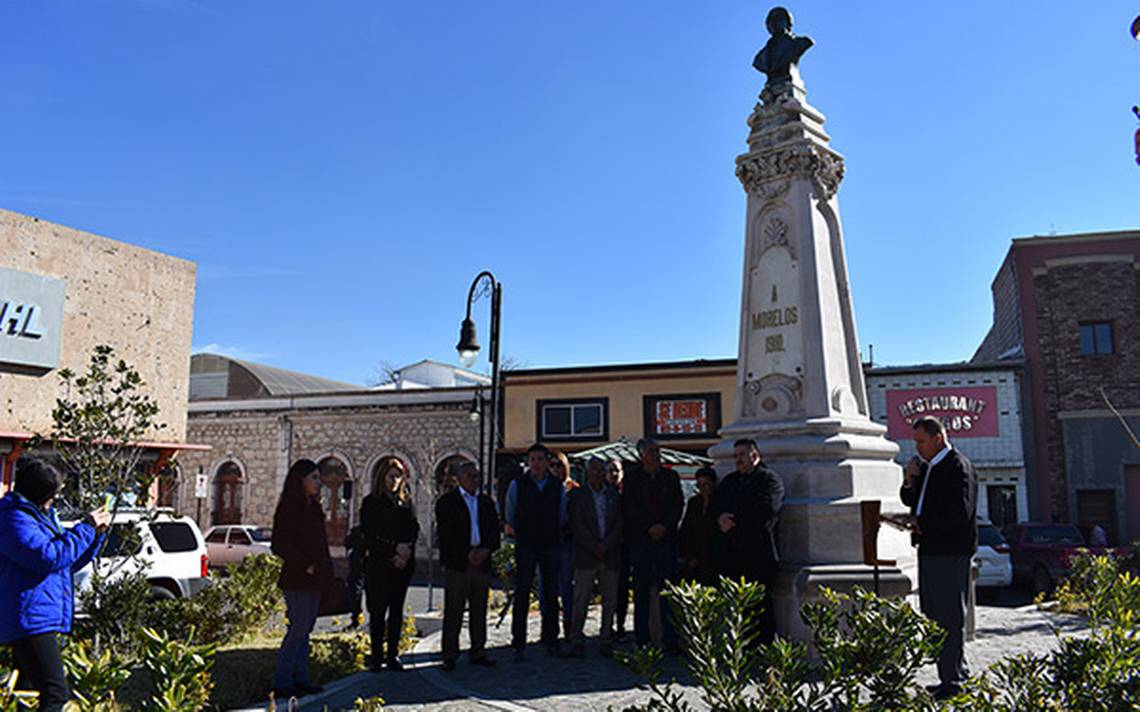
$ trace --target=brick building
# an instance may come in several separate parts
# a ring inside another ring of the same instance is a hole
[[[1120,421],[1110,411],[1101,389],[1136,432],[1140,425],[1140,230],[1015,239],[993,282],[994,323],[972,360],[978,364],[1012,358],[1024,358],[1032,407],[1025,415],[1034,436],[1027,454],[1030,515],[1035,519],[1056,519],[1102,525],[1115,543],[1140,538],[1140,453]]]
[[[1017,360],[991,364],[948,364],[870,368],[865,371],[871,419],[888,428],[887,437],[899,445],[898,463],[904,464],[915,455],[912,424],[919,416],[932,415],[941,419],[946,426],[953,446],[971,459],[978,476],[978,516],[999,526],[1029,519],[1025,450],[1032,446],[1031,434],[1024,429],[1022,414],[1025,400],[1023,364]]]

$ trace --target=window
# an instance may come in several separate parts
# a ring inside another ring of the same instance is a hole
[[[1008,485],[987,485],[985,488],[986,492],[989,518],[993,525],[1000,528],[1018,521],[1016,494],[1016,486]]]
[[[243,529],[235,529],[231,531],[229,542],[232,545],[238,545],[247,546],[252,543],[248,534]]]
[[[606,412],[608,407],[608,399],[600,399],[565,401],[538,401],[538,431],[542,440],[604,440],[607,436]]]
[[[1094,322],[1094,323],[1079,324],[1080,348],[1081,355],[1105,355],[1114,353],[1112,326],[1110,322]]]
[[[156,541],[161,549],[167,553],[177,553],[195,551],[198,547],[198,542],[193,530],[188,524],[180,522],[155,522],[150,525]]]
[[[207,543],[225,543],[228,529],[226,528],[215,528],[206,539]]]

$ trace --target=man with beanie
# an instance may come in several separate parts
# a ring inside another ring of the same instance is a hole
[[[84,521],[69,529],[62,526],[52,506],[62,484],[62,477],[54,466],[38,458],[24,457],[17,462],[14,488],[0,502],[0,616],[0,643],[12,647],[21,687],[39,691],[39,710],[53,712],[62,709],[70,696],[56,635],[71,631],[74,603],[73,574],[96,555],[111,517],[104,507],[90,512]]]

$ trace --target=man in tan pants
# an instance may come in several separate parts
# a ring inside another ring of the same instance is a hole
[[[623,523],[620,499],[617,490],[606,483],[606,462],[593,456],[587,463],[587,485],[571,491],[568,502],[569,520],[573,536],[574,597],[571,636],[572,640],[571,655],[580,656],[584,654],[584,624],[588,606],[596,581],[602,598],[602,615],[600,637],[600,653],[607,657],[612,656],[613,624],[621,562],[621,544]]]

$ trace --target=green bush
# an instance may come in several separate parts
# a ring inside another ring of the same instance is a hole
[[[764,589],[759,583],[722,579],[718,588],[690,582],[667,586],[666,593],[683,641],[687,667],[699,684],[702,703],[711,709],[756,712],[827,710],[930,710],[931,698],[913,683],[920,667],[935,660],[942,638],[939,629],[903,602],[884,599],[856,588],[850,597],[824,589],[822,602],[803,607],[804,620],[813,627],[814,643],[822,661],[819,665],[810,665],[804,644],[779,638],[769,644],[757,644],[756,618]],[[668,710],[679,712],[693,709],[671,683],[661,683],[659,651],[642,649],[626,660],[635,670],[647,678],[653,697],[648,705],[628,710]]]
[[[69,683],[75,697],[74,712],[114,712],[120,708],[117,698],[118,690],[131,676],[128,661],[107,649],[97,654],[93,652],[91,642],[73,639],[62,649],[62,659]]]
[[[200,710],[206,706],[212,687],[211,670],[215,650],[213,646],[197,646],[171,639],[166,635],[145,627],[141,632],[142,638],[142,651],[141,661],[150,681],[152,694],[141,706],[147,712],[184,712]]]
[[[16,670],[0,671],[0,712],[17,712],[37,708],[38,693],[23,691],[15,689],[18,679],[18,674]]]
[[[310,643],[309,665],[314,679],[324,681],[335,679],[366,669],[367,663],[371,648],[369,637],[364,633],[321,635],[312,636]]]
[[[159,602],[161,627],[178,639],[189,640],[197,644],[230,644],[238,642],[266,627],[276,613],[283,609],[283,597],[277,585],[282,560],[270,555],[247,556],[240,564],[228,566],[228,575],[214,579],[213,584],[191,598]]]
[[[110,650],[120,657],[134,658],[138,651],[138,633],[140,629],[155,622],[156,608],[151,602],[151,588],[143,572],[125,572],[115,577],[107,577],[96,571],[90,578],[91,586],[80,593],[79,600],[80,615],[75,618],[74,632],[76,637],[90,640],[96,653]]]

